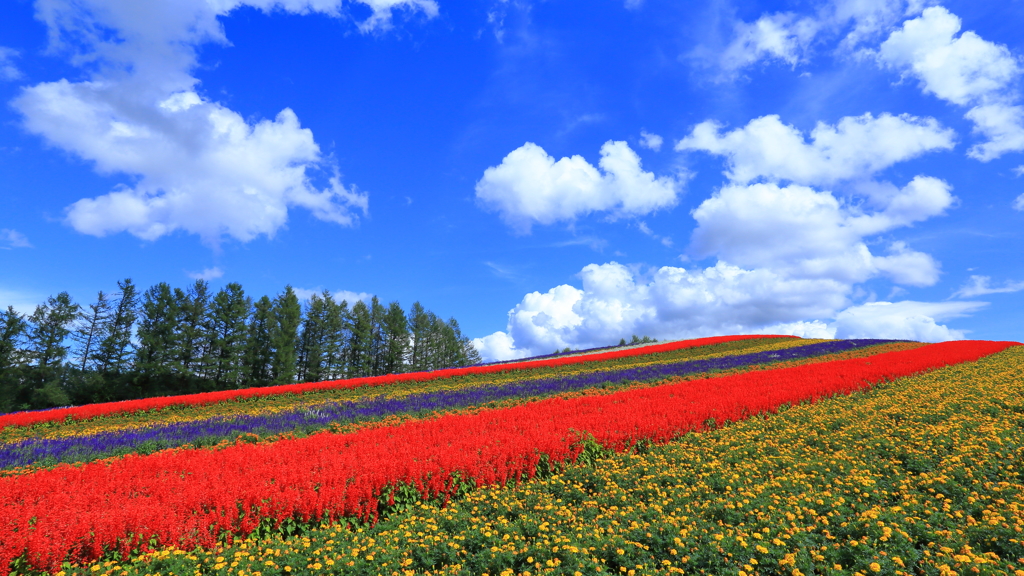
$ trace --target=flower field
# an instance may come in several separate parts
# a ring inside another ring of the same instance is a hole
[[[816,340],[757,336],[693,340],[624,350],[390,377],[242,391],[215,398],[179,397],[0,417],[0,564],[9,571],[90,574],[496,574],[693,573],[724,574],[1017,573],[1024,565],[1021,469],[1024,443],[1024,349],[1015,343],[970,341],[935,344],[872,340]]]

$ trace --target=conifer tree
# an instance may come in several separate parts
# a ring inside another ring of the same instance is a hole
[[[409,324],[404,311],[397,301],[391,302],[383,319],[382,332],[384,337],[383,352],[382,373],[387,374],[404,372],[410,343]]]
[[[264,295],[254,304],[251,320],[249,324],[245,358],[245,386],[250,387],[266,386],[271,383],[272,375],[271,368],[274,357],[271,338],[273,319],[273,303],[270,298]]]
[[[72,330],[72,326],[80,311],[79,305],[74,303],[67,292],[61,292],[55,297],[50,297],[45,304],[38,305],[29,319],[31,327],[29,334],[29,354],[34,363],[35,370],[29,379],[28,387],[31,392],[31,399],[33,407],[46,408],[70,404],[70,399],[61,382],[63,362],[70,352],[65,342]]]
[[[128,369],[131,362],[131,341],[134,325],[138,315],[138,297],[137,290],[130,277],[118,282],[120,294],[116,304],[113,309],[103,330],[96,355],[97,368],[101,373],[120,374]]]
[[[96,302],[92,304],[85,310],[80,310],[78,316],[78,325],[74,330],[72,338],[78,345],[75,364],[83,371],[93,367],[98,355],[98,348],[111,311],[111,304],[107,296],[103,291],[99,291]]]
[[[21,372],[27,357],[22,347],[27,334],[28,324],[23,315],[14,310],[13,306],[8,306],[6,311],[0,310],[0,413],[12,411],[16,409],[25,386]]]
[[[347,301],[337,302],[328,291],[312,296],[304,308],[290,285],[273,300],[265,295],[254,304],[237,283],[230,283],[213,296],[206,281],[199,280],[184,291],[159,282],[140,295],[130,278],[118,282],[119,292],[115,299],[100,291],[96,302],[83,311],[65,292],[49,299],[27,318],[10,307],[0,313],[0,410],[42,408],[61,405],[142,397],[153,394],[180,394],[205,389],[219,389],[333,379],[462,366],[479,362],[479,355],[454,319],[445,322],[416,302],[407,316],[397,301],[384,306],[377,297],[350,307]],[[69,338],[77,344],[70,362]]]
[[[175,372],[187,376],[204,376],[209,353],[210,332],[206,324],[210,296],[208,281],[199,279],[185,292],[175,288],[175,299],[177,300],[178,314],[176,345],[174,352],[174,362]]]
[[[23,315],[14,310],[13,306],[8,306],[7,311],[0,311],[0,373],[7,369],[21,364],[24,360],[24,355],[21,349],[22,340],[27,335],[28,325]]]
[[[408,318],[411,335],[411,353],[409,370],[414,371],[420,371],[427,370],[428,360],[428,354],[430,346],[429,339],[432,325],[431,316],[418,301],[412,305]]]
[[[172,373],[172,362],[175,358],[177,349],[178,325],[180,312],[179,307],[183,295],[174,293],[167,283],[162,282],[149,288],[143,295],[138,333],[137,367],[142,374],[148,377],[152,377]]]
[[[371,375],[375,376],[384,374],[384,368],[385,338],[383,326],[386,310],[380,302],[377,296],[373,296],[369,307],[370,311],[371,339]]]
[[[370,309],[361,299],[353,305],[351,311],[351,331],[348,349],[350,357],[348,369],[348,377],[360,377],[372,375],[373,365],[372,346],[373,342],[372,323]]]
[[[349,362],[350,358],[349,347],[352,331],[352,323],[351,314],[346,299],[337,304],[332,299],[324,299],[327,305],[325,327],[324,372],[320,378],[325,379],[336,379],[345,378],[349,370]],[[326,291],[324,295],[329,295]]]
[[[332,328],[332,308],[336,307],[330,292],[325,290],[322,295],[318,294],[313,294],[307,306],[302,325],[300,337],[300,347],[298,357],[298,381],[313,382],[326,379],[328,353],[331,348]]]
[[[232,282],[228,284],[217,293],[210,304],[207,322],[210,332],[210,360],[209,377],[214,381],[214,388],[220,390],[236,388],[241,385],[245,366],[248,332],[246,323],[252,307],[251,299],[246,297],[240,284]]]
[[[296,351],[298,340],[298,329],[301,322],[301,305],[293,289],[290,285],[275,299],[272,313],[271,334],[271,345],[273,350],[272,373],[272,380],[274,384],[287,384],[295,381],[296,361]]]
[[[48,298],[47,303],[38,306],[29,319],[32,326],[30,334],[31,349],[31,356],[38,368],[59,367],[69,353],[69,349],[64,343],[71,331],[71,325],[77,317],[80,310],[79,305],[74,303],[67,292],[61,292],[55,297]]]

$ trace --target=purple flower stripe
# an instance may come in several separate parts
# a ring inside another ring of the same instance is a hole
[[[618,370],[598,371],[565,376],[462,389],[413,394],[397,398],[379,396],[359,401],[335,402],[270,414],[222,416],[199,420],[55,439],[29,439],[0,446],[0,469],[29,465],[84,461],[142,450],[150,451],[190,444],[211,444],[247,433],[270,435],[299,430],[307,432],[327,428],[330,424],[377,420],[396,414],[423,415],[437,410],[461,408],[513,398],[536,398],[623,382],[650,381],[675,376],[735,368],[751,365],[806,358],[890,342],[894,340],[839,340],[779,350],[701,360],[652,365]]]

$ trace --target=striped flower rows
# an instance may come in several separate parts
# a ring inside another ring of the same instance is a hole
[[[198,551],[164,548],[125,562],[110,559],[69,569],[59,576],[151,576],[155,574],[215,574],[219,576],[361,576],[365,574],[445,576],[490,574],[494,576],[626,574],[653,575],[690,574],[766,574],[893,575],[1020,574],[1024,569],[1024,470],[1018,465],[1024,443],[1024,347],[1018,346],[988,357],[905,379],[865,392],[788,409],[768,418],[755,418],[633,454],[601,456],[590,465],[577,465],[514,488],[481,488],[447,504],[420,503],[367,529],[329,522],[292,536],[255,537]]]
[[[115,548],[123,554],[151,545],[210,546],[223,534],[246,534],[266,519],[376,518],[382,495],[396,485],[414,486],[425,497],[448,494],[457,488],[456,479],[471,480],[478,485],[499,484],[533,476],[543,455],[553,464],[572,461],[580,454],[580,435],[588,435],[605,447],[622,450],[641,440],[664,442],[686,432],[700,429],[711,419],[720,424],[791,403],[857,390],[883,379],[891,379],[979,358],[1006,348],[1010,343],[954,342],[854,359],[768,370],[569,399],[551,398],[526,405],[408,422],[399,426],[368,429],[349,434],[322,434],[268,444],[238,445],[222,450],[177,450],[101,463],[65,466],[0,480],[0,567],[19,556],[37,568],[53,569],[63,560],[88,560]]]
[[[568,376],[574,374],[615,370],[661,363],[713,358],[798,347],[823,342],[824,340],[767,337],[732,341],[665,352],[555,367],[533,367],[488,374],[462,375],[449,378],[409,381],[387,386],[346,387],[305,392],[300,394],[287,393],[235,399],[209,404],[176,404],[160,409],[98,415],[84,420],[68,419],[25,426],[9,426],[0,430],[0,444],[10,444],[29,439],[57,439],[72,436],[87,436],[99,433],[135,430],[153,425],[162,425],[212,419],[217,417],[234,418],[250,415],[263,415],[302,409],[315,409],[320,405],[336,402],[362,401],[381,396],[396,398],[413,394],[482,386],[496,386],[536,379]],[[885,346],[916,346],[921,344],[904,342]]]
[[[317,391],[372,386],[384,386],[406,382],[416,382],[456,377],[464,375],[486,374],[545,367],[567,366],[697,347],[732,341],[770,337],[782,338],[786,336],[741,335],[704,338],[659,344],[637,348],[577,356],[522,361],[513,363],[481,365],[424,372],[407,373],[334,381],[316,382],[213,392],[167,397],[152,398],[39,411],[19,412],[0,416],[0,430],[9,426],[25,426],[47,422],[58,422],[69,418],[78,420],[113,414],[153,410],[182,405],[203,405],[241,399],[288,394],[299,394]]]
[[[274,435],[298,430],[306,432],[328,428],[333,424],[382,419],[390,415],[419,414],[476,406],[508,399],[527,400],[623,382],[657,381],[671,377],[710,372],[837,353],[857,348],[892,342],[888,340],[839,340],[785,349],[700,360],[658,364],[618,370],[578,373],[566,376],[522,381],[501,385],[478,386],[408,395],[392,398],[382,395],[358,401],[323,403],[270,414],[241,415],[167,424],[155,424],[144,428],[54,439],[35,439],[0,445],[0,470],[38,463],[77,462],[130,452],[144,446],[152,450],[201,443],[211,444],[245,434]]]

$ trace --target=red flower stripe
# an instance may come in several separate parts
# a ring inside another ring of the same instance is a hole
[[[0,415],[0,429],[16,425],[24,425],[63,420],[69,416],[80,421],[98,416],[164,408],[176,405],[205,405],[231,400],[289,393],[299,394],[312,391],[386,385],[395,383],[414,381],[419,382],[470,374],[483,374],[535,368],[543,368],[584,363],[651,354],[754,338],[781,338],[793,336],[757,335],[742,335],[704,338],[666,343],[594,354],[490,365],[446,369],[427,372],[418,372],[309,383],[303,383],[265,387],[123,401],[33,412],[22,412]]]
[[[382,489],[399,482],[417,486],[425,497],[450,494],[453,471],[482,485],[532,477],[542,453],[555,462],[573,461],[579,455],[578,432],[589,433],[604,446],[623,449],[644,438],[661,443],[688,431],[700,430],[710,417],[720,423],[740,419],[750,414],[775,410],[778,406],[858,390],[885,379],[893,379],[960,362],[972,361],[1017,344],[1007,342],[959,341],[860,358],[749,373],[571,399],[554,398],[517,407],[417,421],[342,435],[325,433],[271,444],[240,444],[221,450],[177,450],[76,467],[65,465],[27,475],[0,479],[0,568],[27,551],[30,564],[38,569],[55,569],[63,560],[88,561],[115,547],[124,553],[135,547],[145,549],[150,538],[184,547],[210,546],[221,532],[245,533],[254,529],[263,517],[312,519],[351,516],[375,518]]]

